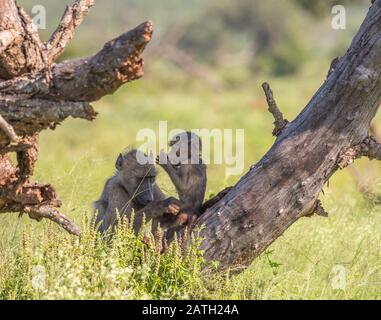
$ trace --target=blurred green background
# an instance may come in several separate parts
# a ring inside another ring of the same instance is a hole
[[[267,106],[260,87],[262,82],[269,80],[279,106],[290,121],[302,110],[325,79],[332,59],[344,54],[365,16],[370,1],[289,0],[285,1],[267,0],[164,0],[160,1],[138,0],[97,0],[96,4],[68,47],[62,59],[68,59],[92,54],[98,51],[105,42],[146,20],[153,20],[155,28],[154,38],[145,51],[145,77],[123,87],[113,95],[93,104],[100,114],[94,123],[69,119],[53,132],[43,132],[41,136],[40,155],[35,179],[53,183],[64,203],[63,211],[79,223],[101,191],[105,179],[112,174],[116,155],[126,147],[135,144],[136,133],[143,128],[158,130],[158,120],[167,120],[170,129],[216,128],[245,129],[245,170],[261,158],[275,140],[271,135],[273,119],[266,110]],[[253,299],[282,298],[304,299],[341,298],[380,298],[381,288],[380,234],[381,226],[379,201],[380,165],[360,160],[354,168],[336,174],[320,198],[331,215],[329,219],[315,218],[300,220],[243,274],[232,280],[233,291],[230,296],[216,297]],[[19,236],[23,225],[29,225],[37,232],[42,232],[45,221],[39,224],[11,214],[0,216],[0,252],[19,246]],[[73,1],[17,1],[29,11],[35,3],[45,6],[47,13],[47,30],[40,30],[46,40],[57,24],[66,4]],[[225,166],[209,165],[208,170],[208,195],[236,182],[240,177],[225,177]],[[347,16],[347,30],[332,30],[332,5],[345,4]],[[337,265],[344,265],[346,272],[346,290],[336,290],[332,285],[332,270]],[[162,171],[158,183],[168,194],[174,194],[174,188]],[[381,125],[379,116],[374,122]],[[370,192],[359,192],[365,188]]]

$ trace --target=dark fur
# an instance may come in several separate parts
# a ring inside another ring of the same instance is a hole
[[[156,184],[157,171],[153,164],[140,165],[137,159],[137,154],[141,151],[133,150],[119,156],[116,162],[116,172],[106,183],[100,199],[94,203],[94,208],[96,212],[96,225],[99,226],[99,231],[103,233],[114,227],[118,219],[117,214],[131,219],[132,209],[135,213],[134,222],[134,230],[137,235],[142,226],[144,213],[147,222],[153,220],[152,224],[153,228],[152,232],[156,233],[157,225],[159,221],[163,226],[172,224],[180,210],[179,201],[173,198],[167,198]]]
[[[188,162],[192,157],[197,160],[197,163],[191,164],[182,163],[175,165],[171,164],[168,155],[162,152],[157,161],[162,168],[166,171],[176,188],[181,204],[181,212],[178,216],[174,225],[168,233],[171,239],[171,233],[182,228],[179,227],[186,225],[191,225],[201,213],[203,203],[205,195],[207,179],[206,171],[206,167],[201,158],[201,142],[198,136],[189,132],[184,132],[174,137],[169,145],[173,148],[180,142],[180,135],[188,144]],[[200,147],[197,154],[191,154],[191,139],[197,138],[199,142]],[[167,163],[162,163],[162,160],[165,156],[167,159]]]

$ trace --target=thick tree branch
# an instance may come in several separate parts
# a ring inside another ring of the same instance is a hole
[[[114,93],[120,86],[128,82],[139,78],[144,74],[143,69],[143,60],[141,56],[144,49],[152,37],[153,29],[153,24],[149,21],[142,24],[130,31],[107,43],[101,51],[94,56],[77,60],[64,62],[54,67],[53,72],[53,86],[50,95],[58,99],[64,99],[76,101],[95,101],[106,95]]]
[[[9,213],[13,212],[22,213],[28,214],[30,218],[39,221],[43,219],[48,219],[56,223],[61,227],[72,235],[79,236],[81,233],[80,229],[69,219],[56,208],[49,205],[33,206],[22,206],[17,203],[10,204],[2,207],[1,204],[2,199],[0,197],[0,213]]]
[[[0,95],[22,95],[28,97],[37,96],[43,98],[52,98],[56,100],[60,99],[72,101],[95,101],[106,95],[114,93],[121,85],[139,78],[144,75],[142,53],[145,47],[152,38],[153,28],[152,23],[148,21],[142,24],[130,31],[107,43],[101,51],[93,56],[76,60],[70,60],[54,66],[51,80],[45,72],[30,73],[17,78],[2,82],[0,82]]]
[[[17,95],[20,99],[20,96],[27,98],[30,98],[36,95],[40,95],[42,96],[48,94],[50,89],[50,80],[49,76],[45,73],[31,73],[12,79],[0,82],[0,96],[13,95]]]
[[[85,119],[90,121],[94,119],[97,114],[89,103],[85,102],[59,101],[48,99],[19,99],[13,96],[4,96],[0,98],[0,113],[7,123],[11,124],[17,135],[21,136],[30,135],[34,135],[35,133],[47,128],[53,129],[57,124],[69,117]],[[7,146],[9,142],[9,138],[0,132],[0,149]]]

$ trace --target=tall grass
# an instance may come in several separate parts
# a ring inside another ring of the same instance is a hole
[[[185,247],[186,240],[172,243],[165,254],[161,254],[160,237],[156,240],[152,237],[150,244],[146,244],[142,241],[143,233],[136,237],[133,230],[127,222],[121,222],[117,228],[111,240],[103,239],[91,224],[85,221],[82,237],[74,238],[64,233],[52,229],[50,225],[46,225],[43,233],[37,236],[28,224],[23,228],[22,237],[22,243],[17,249],[4,251],[0,268],[0,299],[181,299],[194,297],[196,293],[200,296],[207,296],[205,285],[208,281],[209,276],[201,273],[201,269],[205,264],[199,249],[199,239],[193,239],[192,244]]]

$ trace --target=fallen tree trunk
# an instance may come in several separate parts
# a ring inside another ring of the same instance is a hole
[[[200,234],[203,238],[202,247],[206,259],[219,261],[221,268],[233,267],[239,270],[246,267],[289,227],[300,218],[314,213],[326,215],[318,198],[324,186],[336,171],[344,168],[361,156],[366,156],[372,159],[381,159],[381,149],[379,144],[369,136],[370,124],[378,109],[381,99],[381,0],[375,0],[364,22],[346,54],[334,62],[325,82],[302,112],[294,121],[287,123],[277,108],[268,85],[264,86],[270,109],[276,120],[274,134],[278,135],[275,143],[265,156],[216,204],[205,212],[198,221],[199,226],[205,225]]]
[[[139,78],[143,75],[143,61],[141,55],[145,47],[152,37],[152,22],[145,22],[134,29],[107,43],[99,53],[91,57],[54,64],[74,34],[75,29],[81,24],[95,0],[76,0],[73,6],[67,7],[59,25],[48,42],[42,42],[37,31],[30,18],[22,8],[17,7],[14,0],[0,0],[0,213],[17,212],[27,214],[33,219],[47,218],[57,223],[70,233],[80,235],[80,229],[57,209],[61,204],[53,187],[48,184],[38,184],[30,181],[38,154],[38,137],[41,130],[54,127],[69,117],[92,120],[97,116],[90,103],[108,94],[112,94],[123,84]],[[9,152],[17,152],[17,167],[10,161]]]

